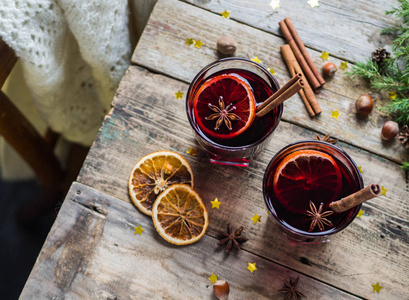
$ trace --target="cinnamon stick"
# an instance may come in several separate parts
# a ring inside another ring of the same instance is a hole
[[[293,77],[281,88],[272,95],[256,108],[256,117],[262,117],[278,106],[286,100],[288,99],[300,90],[304,85],[301,79],[303,74],[298,73]]]
[[[329,205],[332,210],[338,213],[341,212],[345,211],[358,205],[364,203],[364,202],[380,195],[381,194],[381,190],[378,184],[372,184],[355,193],[334,202],[333,202]]]
[[[308,112],[309,112],[310,116],[313,116],[321,113],[322,111],[315,96],[315,95],[307,81],[304,81],[304,86],[303,90],[308,103],[304,102]],[[284,45],[280,47],[284,59],[291,74],[291,70],[294,69],[295,72],[300,73],[304,76],[303,72],[294,55],[289,45]]]
[[[298,34],[290,18],[286,16],[285,21],[285,22],[291,34],[302,54],[314,75],[320,84],[320,86],[324,85],[325,81],[318,70],[313,61],[309,55],[307,49],[306,49],[304,44]]]

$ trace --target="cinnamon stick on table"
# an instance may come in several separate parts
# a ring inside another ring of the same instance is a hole
[[[311,117],[315,115],[320,114],[322,111],[315,96],[315,95],[307,81],[305,79],[303,90],[304,95],[300,93],[300,95],[308,112]],[[284,45],[280,47],[283,57],[292,76],[296,73],[300,73],[304,75],[299,64],[298,63],[289,45]]]
[[[364,203],[364,202],[380,195],[381,191],[381,190],[378,184],[372,184],[355,193],[348,196],[337,201],[333,202],[329,205],[332,210],[338,213],[341,212],[345,211],[360,204]]]
[[[298,73],[289,80],[286,84],[277,91],[258,106],[256,110],[256,117],[262,117],[288,99],[299,91],[304,85],[302,78],[302,73]]]
[[[290,46],[302,69],[311,86],[314,90],[325,84],[325,81],[319,72],[308,53],[295,28],[290,18],[288,17],[283,20],[284,21],[279,22],[280,28],[287,42]]]

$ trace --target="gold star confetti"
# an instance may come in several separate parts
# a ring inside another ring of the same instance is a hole
[[[324,62],[326,60],[329,58],[329,52],[326,52],[322,51],[322,54],[320,56]]]
[[[331,118],[332,118],[339,119],[337,118],[341,115],[340,114],[336,109],[335,111],[331,111]]]
[[[362,173],[363,173],[363,171],[361,166],[358,166],[359,172]]]
[[[376,284],[372,284],[373,290],[372,292],[377,292],[379,294],[381,289],[384,288],[378,284],[380,283],[378,281]]]
[[[211,285],[212,284],[218,280],[218,276],[217,276],[212,273],[210,277],[207,278],[211,281]]]
[[[134,227],[135,231],[134,235],[135,234],[137,234],[141,235],[144,230],[141,226],[140,224],[138,227]]]
[[[252,61],[260,64],[261,62],[257,56],[253,58],[251,58]]]
[[[397,98],[397,94],[396,91],[392,91],[394,92],[388,92],[389,94],[389,99],[395,100]]]
[[[259,223],[261,223],[260,218],[261,220],[261,216],[256,215],[258,214],[253,214],[255,215],[251,218],[253,220],[254,224]]]
[[[194,41],[194,47],[198,48],[199,50],[200,48],[200,47],[204,45],[204,44],[200,39],[196,41]]]
[[[364,211],[362,210],[360,210],[357,215],[357,217],[361,218],[364,213]]]
[[[190,147],[190,149],[186,152],[191,156],[193,156],[197,154],[197,149]]]
[[[382,195],[386,196],[386,192],[389,190],[387,189],[383,186],[381,186],[381,195]]]
[[[279,0],[272,0],[269,5],[273,8],[271,9],[275,9],[280,7],[279,2]]]
[[[317,0],[310,0],[307,2],[312,8],[320,6],[319,5],[319,1]]]
[[[176,97],[176,99],[183,99],[184,92],[183,94],[179,89],[177,93],[174,93],[174,94]]]
[[[253,271],[257,270],[256,265],[256,263],[250,263],[249,261],[247,269],[252,273],[253,273]]]
[[[230,12],[229,12],[226,10],[224,10],[221,14],[223,18],[229,18]]]
[[[189,47],[190,46],[195,43],[195,40],[192,38],[186,38],[185,45],[186,43]]]
[[[216,197],[214,201],[211,201],[212,207],[212,208],[216,208],[219,209],[219,207],[221,203],[221,202],[218,201],[218,197],[217,199]]]
[[[276,73],[274,69],[275,68],[268,68],[268,70],[272,75],[276,75]]]
[[[348,62],[346,61],[343,62],[342,61],[339,67],[340,68],[344,71],[348,68]]]

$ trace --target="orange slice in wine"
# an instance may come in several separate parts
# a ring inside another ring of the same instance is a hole
[[[195,95],[193,104],[195,118],[201,130],[210,137],[225,139],[234,138],[242,133],[251,126],[254,120],[256,112],[256,103],[253,92],[248,82],[243,78],[235,74],[223,74],[214,77],[204,82]]]
[[[309,201],[322,202],[330,202],[336,200],[341,190],[342,184],[342,177],[341,172],[335,160],[327,154],[314,150],[298,150],[285,157],[278,167],[274,175],[273,182],[273,187],[274,193],[277,199],[286,209],[295,213],[303,213],[308,209]]]

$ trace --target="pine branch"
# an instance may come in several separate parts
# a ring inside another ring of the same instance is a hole
[[[409,171],[409,162],[403,162],[403,165],[401,166],[404,171]]]

